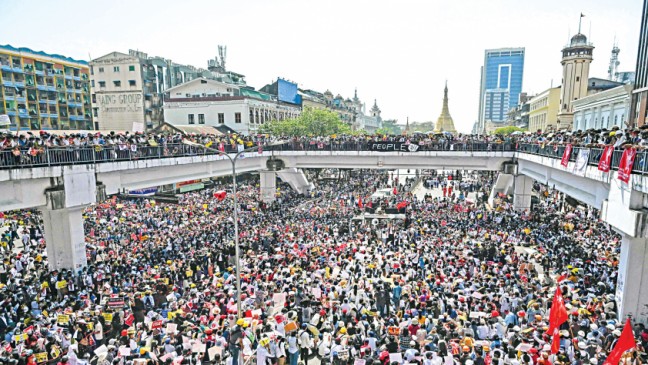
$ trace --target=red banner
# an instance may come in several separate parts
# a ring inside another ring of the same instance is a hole
[[[568,165],[569,159],[571,155],[572,151],[573,148],[571,144],[567,144],[567,146],[566,146],[562,157],[561,164],[562,166],[567,167]]]
[[[624,150],[621,160],[619,164],[618,173],[618,179],[628,184],[631,175],[635,157],[636,155],[636,149],[633,148],[629,148]]]
[[[598,168],[599,171],[608,172],[610,171],[612,155],[614,150],[614,146],[606,146],[602,153],[601,157],[599,161]]]

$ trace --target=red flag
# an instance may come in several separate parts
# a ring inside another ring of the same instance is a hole
[[[557,283],[559,283],[563,281],[568,278],[567,274],[563,274],[559,276],[556,280]]]
[[[555,354],[559,352],[560,346],[560,332],[558,328],[557,327],[554,331],[552,338],[551,351],[552,354]]]
[[[628,318],[625,325],[620,337],[617,342],[613,349],[609,354],[607,358],[604,363],[604,365],[618,365],[620,360],[623,353],[635,347],[636,345],[635,340],[631,326],[630,319]]]
[[[635,157],[636,155],[636,148],[629,148],[624,150],[623,154],[619,163],[618,174],[618,179],[628,184],[631,175]]]
[[[567,144],[562,157],[561,164],[562,166],[567,167],[568,165],[569,159],[571,155],[572,151],[573,148],[571,144]]]
[[[608,172],[610,171],[611,161],[614,148],[613,146],[606,146],[599,161],[598,168],[599,171]]]
[[[220,152],[225,152],[225,147],[223,143],[221,142],[220,144],[219,142],[218,149]]]
[[[362,197],[360,195],[358,198],[358,206],[361,210],[363,207]]]
[[[393,194],[396,195],[398,194],[398,192],[395,186],[393,189]]]
[[[213,195],[214,197],[220,201],[224,200],[226,196],[226,192],[222,190],[218,191],[216,191]]]
[[[557,287],[550,310],[549,319],[549,326],[548,333],[554,334],[554,329],[558,329],[562,323],[568,320],[568,313],[564,303],[564,301],[560,287]]]

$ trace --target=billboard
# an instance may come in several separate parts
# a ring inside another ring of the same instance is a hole
[[[278,79],[277,84],[277,92],[278,100],[284,102],[295,104],[301,104],[301,96],[297,92],[297,84],[282,79]]]

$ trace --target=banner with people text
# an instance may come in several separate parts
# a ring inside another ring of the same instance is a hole
[[[401,142],[386,142],[381,141],[377,142],[369,142],[369,151],[388,152],[417,152],[419,148],[419,145],[409,143]]]
[[[614,147],[612,146],[606,146],[602,153],[598,166],[598,170],[604,172],[609,172],[611,167],[612,156],[614,151]]]
[[[562,157],[561,164],[562,166],[567,167],[572,151],[573,147],[572,144],[567,144],[567,146],[566,146]]]
[[[618,174],[618,179],[626,183],[629,183],[630,178],[632,171],[636,154],[637,152],[635,148],[629,148],[624,150],[623,154],[619,163]]]

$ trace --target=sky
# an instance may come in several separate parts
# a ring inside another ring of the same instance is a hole
[[[606,77],[610,54],[615,37],[621,50],[619,71],[634,71],[641,17],[642,0],[401,0],[397,1],[371,0],[208,0],[158,1],[140,0],[83,1],[71,0],[0,0],[0,43],[88,60],[115,51],[127,53],[129,49],[136,49],[180,63],[206,68],[207,61],[218,54],[217,45],[227,45],[227,69],[246,75],[247,84],[258,89],[280,77],[297,82],[299,87],[353,97],[355,87],[369,110],[376,98],[384,119],[397,119],[402,125],[407,121],[436,121],[441,111],[444,82],[448,82],[450,111],[458,131],[468,132],[477,118],[479,101],[480,71],[486,48],[526,47],[523,90],[533,95],[561,82],[560,50],[577,31],[579,16],[583,12],[582,31],[596,47],[589,77]]]

